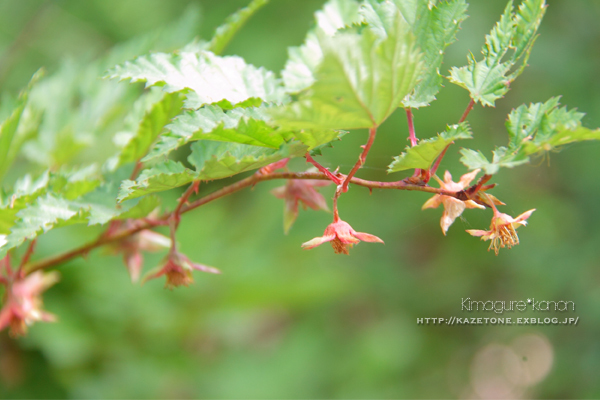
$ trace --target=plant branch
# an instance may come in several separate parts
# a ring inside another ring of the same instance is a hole
[[[332,174],[329,170],[324,167],[310,156],[311,155],[307,152],[305,156],[307,161],[314,165],[316,168],[324,174],[337,185],[341,184],[342,183],[341,179]]]
[[[433,166],[430,170],[430,174],[433,175],[435,174],[439,166],[439,165],[450,145],[454,143],[455,142],[452,142],[447,145],[442,152],[438,157],[435,162]],[[468,115],[473,108],[475,103],[473,99],[471,99],[465,110],[458,123],[461,123],[465,121]]]
[[[406,113],[408,122],[409,134],[409,139],[411,143],[411,147],[412,147],[416,146],[417,142],[414,125],[413,117],[411,108],[407,108],[405,109]]]
[[[21,273],[23,270],[23,268],[28,262],[35,249],[36,241],[37,243],[37,238],[33,238],[35,239],[31,240],[25,254],[23,256],[19,265],[18,271],[20,271],[17,273]]]
[[[167,213],[156,219],[140,219],[138,224],[118,232],[111,236],[102,235],[96,240],[59,255],[50,257],[27,265],[25,269],[28,273],[38,270],[49,268],[83,255],[98,247],[122,240],[143,230],[165,225],[176,211]],[[207,195],[188,204],[183,203],[179,209],[180,215],[220,198],[234,193],[246,188],[251,187],[259,182],[280,179],[330,180],[330,177],[320,172],[276,172],[268,174],[255,174]],[[350,179],[350,183],[371,189],[392,189],[424,192],[449,196],[460,199],[465,199],[465,191],[454,192],[428,186],[411,183],[407,181],[383,182],[366,180],[354,177]]]
[[[342,185],[341,192],[347,192],[349,184],[355,174],[358,170],[365,162],[369,151],[375,139],[377,127],[369,128],[369,137],[367,143],[360,147],[363,147],[363,151],[360,156],[358,160],[350,172],[346,177]]]
[[[458,122],[459,123],[461,123],[465,121],[468,115],[473,108],[473,107],[475,103],[473,99],[471,99],[468,105],[463,114]]]

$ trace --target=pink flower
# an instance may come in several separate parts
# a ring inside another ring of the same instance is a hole
[[[40,271],[36,271],[23,278],[17,278],[12,283],[8,283],[6,288],[4,305],[0,313],[0,331],[9,325],[11,336],[18,336],[26,334],[28,326],[37,321],[53,322],[57,318],[52,314],[42,310],[42,302],[40,294],[59,280],[57,272],[44,273]]]
[[[494,249],[496,255],[498,255],[500,248],[506,247],[510,248],[515,245],[519,244],[519,239],[516,230],[520,225],[524,226],[528,223],[526,221],[535,210],[533,209],[523,213],[514,219],[509,215],[502,213],[496,212],[492,219],[489,231],[481,230],[467,230],[468,233],[474,236],[481,237],[481,240],[491,240],[488,250]]]
[[[142,251],[154,252],[170,248],[171,244],[171,239],[154,231],[146,229],[125,239],[118,243],[117,250],[122,252],[124,262],[129,272],[132,282],[138,282],[143,264],[143,260]]]
[[[164,264],[149,272],[146,275],[142,281],[143,284],[148,280],[157,278],[163,275],[166,275],[166,280],[165,287],[171,289],[180,286],[187,286],[193,282],[192,270],[197,270],[210,273],[220,274],[219,270],[215,268],[192,262],[188,257],[178,252],[172,252],[167,257]]]
[[[327,227],[322,237],[317,237],[303,244],[302,247],[306,249],[311,249],[320,245],[326,242],[330,242],[336,254],[349,254],[349,248],[361,241],[370,242],[374,242],[385,243],[381,239],[376,236],[367,233],[357,232],[347,223],[344,221],[339,219]]]
[[[479,204],[472,200],[463,201],[450,196],[436,194],[423,205],[421,209],[432,208],[437,208],[441,203],[445,207],[440,222],[444,236],[457,217],[461,215],[466,208],[476,208],[485,209],[485,206]],[[458,182],[453,182],[450,172],[446,170],[444,177],[444,181],[439,180],[434,174],[442,189],[455,192],[461,191],[468,187],[480,170],[478,169],[462,176]]]
[[[298,205],[301,201],[305,210],[308,206],[315,210],[322,209],[328,211],[327,204],[323,196],[315,188],[329,185],[332,181],[311,180],[291,179],[287,181],[286,185],[274,189],[270,192],[277,197],[285,200],[284,213],[284,232],[287,233],[295,221],[298,215]]]

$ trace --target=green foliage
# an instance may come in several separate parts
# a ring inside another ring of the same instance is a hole
[[[210,141],[199,141],[192,144],[191,148],[192,150],[188,160],[196,169],[198,178],[203,180],[222,179],[243,172],[259,168],[288,157],[297,157],[306,153],[307,147],[298,143],[284,144],[278,149],[232,143],[222,143]]]
[[[523,105],[512,111],[509,115],[506,123],[509,139],[508,147],[499,147],[493,151],[493,158],[490,163],[481,151],[466,149],[461,150],[462,157],[461,162],[471,169],[481,168],[488,174],[494,174],[502,167],[510,168],[527,163],[532,155],[541,154],[551,150],[559,150],[561,146],[571,143],[583,141],[600,139],[600,131],[581,127],[581,121],[583,114],[573,110],[568,111],[565,107],[559,108],[559,97],[554,97],[543,103],[537,103],[527,106]]]
[[[172,189],[192,182],[196,176],[193,171],[186,168],[180,163],[171,160],[167,160],[150,168],[144,169],[136,181],[128,180],[124,180],[122,184],[117,198],[119,202],[126,200],[143,196],[147,194]]]
[[[118,160],[118,166],[139,160],[147,154],[151,146],[163,129],[166,124],[174,117],[180,113],[183,105],[183,99],[178,91],[173,93],[164,93],[159,101],[154,104],[144,115],[139,123],[137,130],[129,139],[121,151]]]
[[[514,14],[512,0],[508,4],[500,20],[486,38],[486,42],[482,50],[483,60],[477,62],[473,54],[468,55],[468,65],[459,68],[453,67],[450,72],[450,81],[468,90],[473,100],[485,106],[494,106],[496,100],[502,97],[508,92],[510,84],[523,70],[526,65],[533,44],[536,38],[536,33],[546,9],[545,0],[524,0]],[[512,69],[522,58],[522,65],[515,70]]]
[[[361,9],[365,21],[376,29],[386,32],[385,26],[397,7],[410,26],[419,48],[423,54],[423,71],[415,88],[402,103],[404,107],[411,107],[415,108],[427,106],[434,100],[442,83],[442,77],[440,73],[445,48],[456,40],[456,35],[460,28],[461,22],[466,19],[467,4],[465,0],[444,1],[439,3],[422,1],[408,2],[397,0],[393,2],[385,2],[368,4]]]
[[[242,58],[235,56],[220,57],[209,51],[200,50],[196,52],[164,53],[154,53],[147,56],[142,56],[117,66],[108,73],[108,77],[121,79],[129,79],[133,82],[146,82],[146,87],[161,85],[169,93],[189,89],[184,107],[196,109],[208,104],[219,104],[230,108],[234,105],[250,101],[247,105],[255,105],[257,97],[267,102],[282,103],[286,98],[285,92],[272,72],[247,64]]]
[[[321,63],[323,59],[323,52],[319,38],[326,37],[332,37],[337,32],[343,28],[359,23],[361,20],[359,13],[359,3],[354,0],[330,0],[315,14],[316,26],[307,35],[304,44],[298,47],[292,47],[288,49],[288,60],[281,74],[285,85],[286,90],[290,93],[296,93],[304,90],[311,86],[315,81],[315,75],[318,67]]]
[[[388,19],[386,25],[373,28],[353,29],[337,33],[334,37],[319,37],[319,44],[323,51],[323,58],[316,72],[316,81],[297,101],[273,110],[273,115],[277,123],[293,129],[352,129],[377,127],[400,105],[403,99],[415,86],[422,67],[421,56],[416,47],[415,40],[397,7]]]
[[[27,89],[20,94],[16,105],[6,120],[0,123],[0,182],[8,169],[15,159],[25,141],[30,138],[39,122],[39,116],[35,111],[26,108],[28,100],[29,92],[34,84],[42,77],[44,71],[40,70],[31,78]],[[26,109],[29,111],[25,114]]]
[[[448,145],[459,139],[467,139],[472,138],[472,134],[467,123],[463,123],[456,125],[448,126],[447,130],[443,132],[436,137],[429,139],[421,140],[416,146],[410,147],[407,146],[406,151],[399,156],[395,157],[393,162],[388,167],[388,173],[418,168],[423,169],[429,169],[437,158]]]
[[[168,154],[171,151],[189,142],[199,140],[213,140],[277,148],[285,141],[280,134],[275,133],[276,129],[267,124],[268,118],[263,108],[237,108],[230,110],[224,110],[215,104],[192,111],[186,111],[175,119],[172,124],[167,127],[168,132],[163,134],[144,160],[150,160],[156,157]]]
[[[493,158],[490,163],[482,152],[469,149],[461,149],[462,157],[460,161],[470,169],[482,169],[487,174],[496,174],[501,167],[511,168],[528,162],[529,160],[524,154],[516,152],[511,152],[505,147],[498,147],[493,152]]]

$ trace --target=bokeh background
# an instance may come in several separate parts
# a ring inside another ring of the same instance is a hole
[[[527,166],[501,172],[493,180],[500,185],[492,192],[507,204],[501,210],[514,216],[536,207],[527,227],[519,229],[522,244],[497,256],[487,251],[487,245],[463,230],[488,228],[491,211],[467,210],[444,238],[439,227],[440,210],[420,210],[428,194],[353,188],[340,199],[340,214],[358,230],[379,235],[387,244],[360,244],[348,256],[336,255],[327,245],[305,252],[299,244],[321,234],[332,217],[325,212],[303,211],[287,237],[282,230],[283,203],[268,192],[281,183],[272,181],[212,203],[185,216],[178,234],[182,249],[192,259],[222,269],[222,276],[196,274],[194,286],[167,291],[159,280],[132,286],[120,258],[102,250],[60,266],[62,280],[44,295],[46,309],[58,315],[60,323],[34,325],[27,337],[12,341],[4,331],[0,335],[0,398],[490,398],[511,397],[600,398],[600,214],[598,203],[600,196],[599,142],[573,145],[559,153],[551,152]],[[209,38],[216,26],[246,2],[235,0],[0,0],[0,91],[14,95],[42,65],[48,74],[76,75],[71,84],[83,94],[99,85],[123,89],[131,85],[98,80],[104,69],[149,50],[173,50],[198,37]],[[512,108],[562,94],[562,103],[586,113],[584,126],[600,127],[600,2],[593,0],[548,0],[549,7],[527,69],[496,108],[475,108],[469,117],[476,138],[465,145],[487,151],[506,142],[505,117]],[[274,0],[251,19],[225,52],[240,55],[253,64],[279,72],[285,64],[287,47],[301,44],[323,0]],[[461,311],[461,300],[467,297],[476,300],[572,300],[576,306],[574,313],[504,313],[504,317],[579,317],[578,326],[417,326],[417,317],[492,317],[494,313]],[[478,54],[485,36],[504,9],[504,0],[473,1],[457,42],[448,48],[444,66],[465,65],[467,50]],[[408,144],[405,116],[400,109],[384,124],[360,177],[379,180],[400,179],[404,176],[386,177],[385,166]],[[468,102],[467,92],[448,83],[431,107],[415,111],[417,137],[430,137],[458,120]],[[93,239],[100,229],[75,226],[55,230],[41,238],[35,257],[40,258]],[[326,166],[348,170],[354,162],[367,133],[351,132],[320,158]],[[75,164],[115,151],[111,141],[95,139],[94,109],[73,125],[90,131],[91,144],[79,159],[56,161]],[[32,146],[27,157],[19,160],[4,183],[8,187],[25,172],[39,172],[42,167],[30,161],[44,150]],[[458,161],[459,144],[452,147],[441,166],[458,177],[467,171]],[[147,255],[146,270],[159,263],[162,254]],[[169,206],[182,192],[165,193],[163,202]],[[200,188],[205,194],[225,183],[217,182]],[[114,134],[112,123],[103,125],[102,134]],[[66,88],[56,87],[57,107]],[[299,159],[291,167],[305,168]],[[329,199],[333,188],[322,190]]]

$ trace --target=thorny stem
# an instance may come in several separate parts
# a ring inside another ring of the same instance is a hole
[[[411,143],[411,147],[412,147],[416,146],[417,142],[417,140],[415,132],[414,123],[412,114],[412,110],[411,108],[407,108],[405,109],[406,113],[408,122],[409,134],[409,139]]]
[[[146,219],[138,220],[140,223],[109,236],[102,235],[96,240],[59,255],[50,257],[24,266],[27,273],[39,270],[49,268],[67,261],[79,256],[85,255],[95,248],[111,243],[120,241],[143,230],[166,225],[176,211],[166,213],[157,219]],[[188,204],[181,203],[179,210],[179,215],[183,214],[217,199],[234,193],[263,181],[280,179],[329,180],[328,176],[319,172],[276,172],[268,174],[255,174],[207,195]],[[464,195],[463,191],[455,192],[423,185],[416,184],[405,181],[386,182],[370,181],[358,178],[351,178],[350,183],[371,189],[393,189],[425,192],[435,194],[440,194],[461,199]]]
[[[351,180],[361,166],[365,163],[367,155],[374,141],[376,134],[377,127],[373,127],[369,129],[369,137],[367,143],[363,146],[363,151],[360,156],[358,160],[350,172],[346,177],[342,185],[341,191],[345,193],[348,189],[348,186]]]

